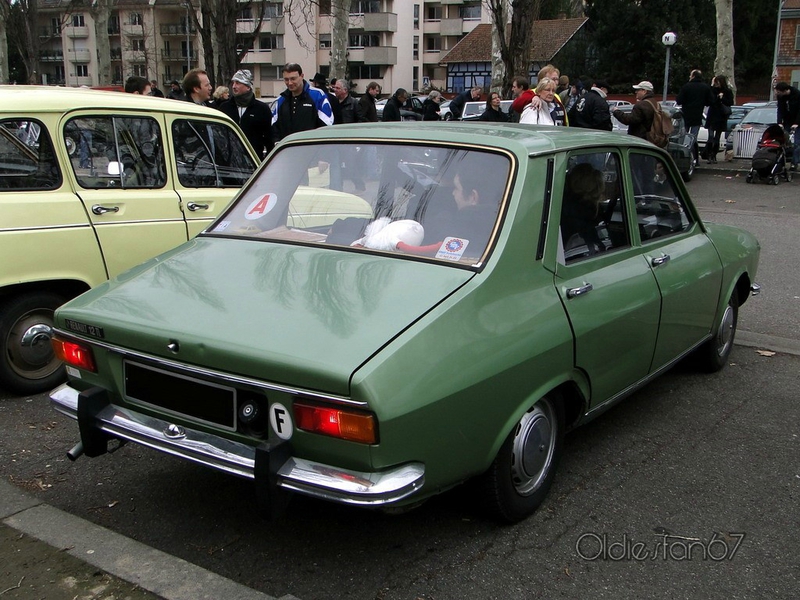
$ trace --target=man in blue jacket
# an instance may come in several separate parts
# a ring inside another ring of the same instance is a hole
[[[304,79],[302,69],[298,63],[287,63],[283,68],[283,78],[287,88],[278,98],[273,109],[272,118],[273,134],[274,140],[278,141],[295,132],[305,131],[333,124],[333,112],[326,93],[322,90],[313,87]]]

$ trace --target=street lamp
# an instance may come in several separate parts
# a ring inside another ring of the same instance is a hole
[[[664,81],[663,92],[663,100],[667,101],[668,82],[670,62],[670,55],[671,47],[677,42],[677,35],[673,32],[667,32],[662,37],[662,42],[666,48],[666,57]]]
[[[186,9],[186,44],[187,66],[187,74],[191,69],[191,57],[190,34],[190,16],[189,12],[191,5],[188,1],[182,4]]]

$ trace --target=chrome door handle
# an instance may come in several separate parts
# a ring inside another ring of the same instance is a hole
[[[208,210],[210,205],[206,204],[201,204],[193,202],[190,202],[187,204],[187,208],[192,211],[201,210]]]
[[[665,254],[662,254],[662,256],[653,258],[651,260],[651,264],[654,268],[655,267],[662,265],[666,263],[670,260],[670,256]]]
[[[118,206],[111,207],[107,207],[100,205],[93,205],[91,211],[96,215],[101,215],[110,212],[116,213],[120,211]]]
[[[568,299],[574,298],[585,294],[589,292],[593,289],[593,285],[590,283],[585,283],[578,287],[573,288],[569,288],[566,293]]]

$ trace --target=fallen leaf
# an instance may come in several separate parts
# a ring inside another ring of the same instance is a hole
[[[108,508],[112,508],[118,504],[120,502],[115,500],[116,501],[112,501],[109,505],[108,503]]]
[[[725,203],[736,203],[736,201],[735,200],[727,199],[729,200],[725,200]]]
[[[777,353],[776,352],[765,350],[757,350],[757,353],[762,356],[770,357],[775,355]]]

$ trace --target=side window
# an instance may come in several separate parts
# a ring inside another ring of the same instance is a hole
[[[256,165],[235,130],[223,123],[197,120],[176,120],[172,126],[174,153],[176,158],[178,178],[182,186],[190,188],[226,187],[241,187],[256,169]]]
[[[633,153],[630,160],[634,191],[637,219],[640,236],[643,243],[667,235],[677,234],[689,229],[692,224],[691,215],[686,211],[684,203],[665,163],[658,157],[652,155]]]
[[[619,156],[613,153],[576,154],[569,159],[565,181],[560,220],[561,247],[563,251],[563,264],[617,249],[630,246],[627,223],[628,218],[622,193]]]
[[[34,120],[2,120],[0,124],[0,189],[11,191],[42,190],[57,189],[61,184],[61,175],[51,140],[44,125]]]
[[[156,120],[149,117],[76,117],[67,122],[64,133],[68,151],[71,155],[71,164],[79,186],[91,189],[110,187],[117,187],[125,189],[138,188],[160,188],[166,186],[166,168],[161,130]]]

